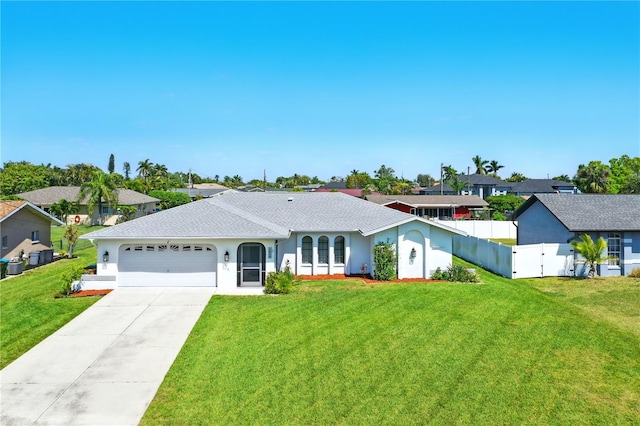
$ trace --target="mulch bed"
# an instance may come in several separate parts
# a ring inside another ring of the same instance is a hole
[[[387,281],[382,281],[373,279],[370,275],[350,275],[336,274],[334,275],[322,275],[298,276],[297,278],[304,280],[358,280],[373,284],[378,283],[400,283],[423,282],[441,282],[443,281],[429,279],[419,278],[409,278],[399,279]]]
[[[69,294],[71,295],[68,296],[73,297],[77,297],[98,296],[103,296],[107,294],[113,290],[110,289],[107,289],[103,290],[83,290]]]

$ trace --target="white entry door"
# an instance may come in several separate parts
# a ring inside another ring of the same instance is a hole
[[[215,246],[203,244],[133,244],[121,246],[119,250],[118,269],[118,286],[216,286],[217,252]]]

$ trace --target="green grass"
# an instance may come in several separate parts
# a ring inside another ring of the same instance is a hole
[[[54,298],[59,294],[62,287],[61,276],[75,264],[85,266],[96,262],[96,248],[82,241],[79,248],[75,252],[77,258],[60,260],[51,264],[27,271],[21,275],[0,281],[0,369],[4,367],[61,327],[98,300],[94,297],[82,298]],[[84,233],[99,229],[99,227],[81,227],[80,232]],[[53,227],[54,232],[60,231]]]
[[[586,314],[591,317],[606,321],[617,328],[629,331],[640,338],[640,280],[627,277],[597,277],[593,279],[557,277],[547,277],[549,278],[520,280],[554,298],[562,302],[579,308]]]
[[[270,297],[213,297],[165,379],[141,424],[570,424],[637,424],[640,417],[640,337],[615,321],[604,319],[579,305],[598,303],[572,300],[539,290],[528,280],[506,280],[477,268],[484,284],[366,284],[359,282],[305,282],[290,295]],[[636,304],[638,289],[629,288],[630,304]]]
[[[516,239],[500,238],[492,238],[488,240],[490,241],[503,244],[504,245],[510,246],[514,246],[517,244],[517,240]]]

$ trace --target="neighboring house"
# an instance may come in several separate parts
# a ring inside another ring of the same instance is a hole
[[[225,191],[230,189],[222,185],[215,183],[206,183],[202,184],[192,184],[192,186],[188,188],[179,188],[171,189],[171,191],[187,194],[190,196],[191,200],[195,200],[197,198],[208,198],[217,194]]]
[[[482,210],[490,205],[479,196],[458,195],[367,195],[366,200],[397,210],[422,217],[445,220],[472,218],[472,210]]]
[[[80,186],[54,186],[23,193],[15,194],[19,197],[32,203],[42,209],[48,212],[52,205],[64,199],[70,202],[77,202],[80,191]],[[117,189],[118,202],[118,206],[132,206],[136,208],[136,212],[135,217],[141,217],[154,212],[159,201],[158,199],[129,189]],[[68,223],[98,224],[100,215],[97,204],[94,208],[93,215],[89,217],[87,204],[86,204],[88,197],[80,203],[78,213],[69,216]],[[103,224],[107,225],[111,225],[115,224],[118,217],[117,207],[113,206],[111,207],[105,202],[102,207],[102,214]]]
[[[50,249],[51,243],[51,225],[64,225],[61,221],[50,215],[33,204],[26,201],[0,201],[0,229],[1,239],[0,258],[9,259],[16,257],[22,249],[23,254],[28,256],[31,251]]]
[[[501,195],[505,195],[510,192],[512,184],[487,175],[473,174],[461,174],[457,178],[466,185],[461,191],[460,195],[476,195],[485,200],[488,196]],[[456,193],[446,181],[441,188],[440,184],[430,187],[420,188],[419,195],[456,195]]]
[[[566,243],[578,239],[580,235],[587,233],[595,240],[602,236],[608,243],[608,255],[616,258],[599,267],[599,274],[604,276],[619,275],[628,275],[632,269],[640,266],[640,194],[579,194],[575,195],[563,194],[533,194],[514,214],[514,220],[518,220],[517,245],[545,243]]]
[[[414,190],[414,194],[419,195],[431,195],[429,196],[438,195],[458,195],[456,191],[454,191],[448,183],[443,183],[442,185],[438,184],[428,187],[422,187],[416,190]]]
[[[528,179],[521,182],[510,184],[512,185],[510,193],[517,196],[527,197],[534,194],[549,193],[578,194],[577,188],[573,183],[549,179]]]
[[[96,241],[98,246],[98,274],[104,278],[103,286],[216,286],[227,289],[249,286],[263,286],[267,273],[289,267],[296,275],[322,275],[374,273],[373,248],[377,242],[389,242],[395,245],[398,257],[398,274],[400,278],[428,278],[439,267],[445,269],[452,261],[452,235],[465,233],[430,221],[340,193],[249,193],[229,191],[213,197],[173,208],[159,213],[87,234],[80,238]]]
[[[359,188],[347,188],[347,181],[331,181],[315,190],[315,192],[338,192],[359,198],[363,198],[363,194],[364,190]],[[377,192],[373,191],[372,194],[377,194]]]
[[[354,189],[356,188],[350,189],[346,188],[340,189],[332,189],[320,188],[313,192],[321,193],[332,192],[337,192],[359,198],[363,198],[363,189]],[[378,194],[374,192],[373,192],[373,194]]]

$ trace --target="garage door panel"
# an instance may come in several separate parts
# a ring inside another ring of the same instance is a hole
[[[120,248],[118,265],[119,269],[118,280],[118,285],[123,286],[216,286],[217,251],[213,245],[194,245],[190,244],[176,245],[149,245],[125,245]]]

